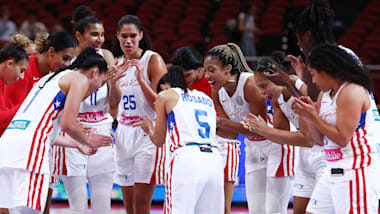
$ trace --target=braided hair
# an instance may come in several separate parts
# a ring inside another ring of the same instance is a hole
[[[249,66],[248,65],[239,47],[239,46],[233,43],[228,43],[223,45],[219,45],[214,47],[208,51],[207,56],[212,56],[217,57],[217,58],[221,63],[223,67],[229,65],[233,66],[232,67],[231,71],[231,75],[237,74],[237,81],[239,78],[241,73],[244,72],[253,72]]]
[[[334,13],[327,4],[325,0],[314,0],[310,6],[304,9],[302,13],[298,17],[296,20],[295,27],[297,33],[301,35],[305,34],[308,31],[310,31],[315,41],[316,45],[322,44],[326,43],[335,44],[335,40],[332,29],[332,24]]]
[[[99,68],[99,72],[102,73],[106,73],[108,69],[107,64],[105,60],[101,55],[97,54],[94,48],[92,47],[88,47],[83,50],[72,64],[66,67],[60,69],[54,73],[44,82],[42,86],[40,86],[41,89],[52,79],[58,74],[63,71],[68,69],[70,70],[79,69],[86,70],[96,66]]]
[[[369,91],[371,91],[371,81],[368,74],[352,57],[352,56],[342,49],[335,45],[328,44],[324,44],[312,49],[308,57],[308,64],[311,68],[315,68],[318,72],[323,71],[334,78],[338,78],[343,80],[361,85]]]

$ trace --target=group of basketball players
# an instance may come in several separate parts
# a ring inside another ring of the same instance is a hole
[[[191,47],[180,47],[173,55],[173,65],[168,68],[160,55],[152,50],[140,21],[136,16],[126,15],[118,21],[115,43],[112,52],[102,48],[104,41],[104,27],[101,21],[92,15],[91,10],[78,9],[73,16],[75,43],[69,33],[42,34],[36,43],[39,55],[28,56],[21,42],[13,42],[0,50],[1,108],[1,122],[6,128],[0,139],[0,213],[48,213],[52,190],[58,178],[62,180],[68,196],[71,213],[87,213],[87,181],[90,187],[92,213],[111,213],[111,194],[113,183],[120,185],[127,213],[149,213],[155,184],[166,184],[164,213],[230,213],[233,192],[239,163],[240,143],[237,139],[239,133],[245,135],[246,155],[245,170],[248,207],[250,213],[286,213],[290,196],[293,191],[294,213],[377,213],[380,187],[376,179],[379,172],[375,133],[379,128],[379,116],[371,90],[371,82],[358,57],[347,48],[335,45],[331,27],[332,15],[330,9],[322,4],[315,2],[302,12],[296,23],[298,44],[305,57],[305,64],[301,57],[287,56],[280,50],[258,61],[251,69],[237,45],[232,43],[219,45],[210,49],[203,60]]]

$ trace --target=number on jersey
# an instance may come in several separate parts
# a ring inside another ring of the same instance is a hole
[[[202,116],[207,117],[207,112],[202,110],[195,109],[194,111],[196,120],[200,128],[198,128],[198,133],[201,138],[210,138],[210,126],[207,122],[203,121],[202,120]]]
[[[135,95],[124,95],[123,98],[124,106],[124,110],[135,110],[136,108]]]

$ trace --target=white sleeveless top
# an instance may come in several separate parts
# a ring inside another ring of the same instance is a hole
[[[246,82],[249,77],[253,76],[253,74],[252,73],[244,72],[245,73],[241,73],[238,82],[236,90],[232,96],[230,97],[227,92],[223,87],[218,91],[220,104],[221,104],[226,114],[228,115],[229,119],[230,119],[236,122],[239,122],[243,119],[241,118],[247,116],[250,112],[250,107],[247,101],[245,100],[244,95],[244,87]]]
[[[136,78],[136,67],[128,67],[128,69],[125,76],[119,80],[120,87],[122,96],[121,101],[119,105],[118,121],[125,125],[130,125],[139,120],[139,116],[146,116],[151,120],[155,120],[156,116],[154,109],[150,106]],[[148,50],[141,56],[140,61],[144,68],[144,79],[151,87],[152,85],[148,77],[148,68],[151,57],[158,53]],[[124,56],[122,56],[117,59],[120,64],[124,63]]]
[[[294,125],[297,130],[299,130],[299,115],[294,113],[292,109],[292,105],[294,98],[292,95],[286,102],[284,99],[284,97],[281,93],[277,100],[280,108],[281,110],[288,119],[291,124]],[[298,79],[297,78],[297,82],[295,86],[296,86],[297,90],[300,90],[301,86],[305,83],[302,80]]]
[[[186,94],[181,88],[172,88],[179,96],[179,100],[167,117],[167,125],[168,127],[167,138],[169,142],[169,151],[173,152],[180,147],[184,146],[188,143],[210,144],[216,147],[216,113],[212,99],[202,92],[195,90],[190,90],[189,88]]]
[[[349,143],[344,147],[342,147],[327,137],[324,137],[325,150],[327,163],[327,166],[333,168],[356,169],[365,167],[371,165],[372,156],[376,151],[375,143],[379,140],[379,135],[376,139],[376,134],[380,129],[380,127],[376,126],[373,115],[373,106],[376,106],[371,102],[375,102],[369,96],[371,103],[371,107],[365,112],[361,114],[361,118],[356,130],[355,130]],[[320,111],[319,116],[329,124],[336,126],[336,101],[341,91],[348,82],[344,82],[341,86],[333,98],[330,97],[331,90],[330,90],[322,95]]]
[[[0,139],[0,167],[4,167],[25,169],[32,172],[39,173],[50,173],[49,166],[49,151],[53,142],[61,129],[60,123],[63,108],[64,108],[66,96],[62,92],[59,86],[59,80],[66,74],[73,70],[65,70],[58,74],[52,79],[41,89],[38,87],[43,85],[53,74],[46,75],[36,83],[24,101],[4,133]]]

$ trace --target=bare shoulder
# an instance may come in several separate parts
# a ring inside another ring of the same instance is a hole
[[[259,97],[263,97],[263,96],[260,91],[256,84],[253,76],[249,76],[251,77],[248,77],[245,83],[244,88],[244,92],[245,98],[249,103],[250,101],[251,100],[255,100]]]
[[[358,100],[367,99],[368,97],[368,92],[363,86],[353,83],[348,83],[341,91],[339,97],[340,98],[348,99],[353,100]]]
[[[114,61],[114,57],[113,55],[111,51],[110,53],[110,51],[106,49],[102,49],[103,54],[104,58],[106,61],[108,65],[113,65],[115,60]]]
[[[153,54],[149,60],[149,66],[150,68],[154,68],[155,66],[159,66],[166,65],[162,57],[158,54]]]

